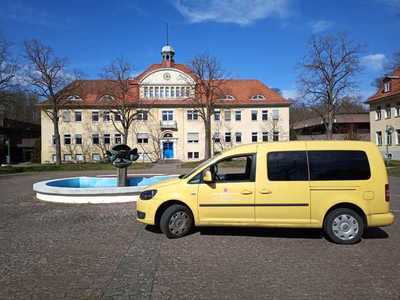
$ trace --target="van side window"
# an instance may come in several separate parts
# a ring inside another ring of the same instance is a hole
[[[213,176],[213,180],[216,182],[250,182],[254,181],[255,177],[255,155],[250,154],[226,158],[219,161],[215,165],[210,166],[210,170]]]
[[[307,156],[305,151],[285,151],[283,152],[272,152],[268,153],[267,157],[267,161],[268,179],[271,181],[307,181],[308,179]]]
[[[318,181],[319,180],[365,180],[370,178],[371,174],[368,159],[366,153],[362,151],[333,151],[330,150],[326,151],[308,151],[308,155],[310,170],[310,180]]]

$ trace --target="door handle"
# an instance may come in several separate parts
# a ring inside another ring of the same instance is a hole
[[[271,190],[263,189],[258,192],[261,194],[270,194],[273,192]]]
[[[246,195],[252,194],[254,192],[247,190],[243,190],[241,193],[241,194]]]

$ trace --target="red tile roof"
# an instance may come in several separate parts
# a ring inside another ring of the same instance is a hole
[[[379,101],[386,99],[391,96],[398,95],[400,95],[400,67],[398,67],[393,73],[392,75],[388,76],[385,77],[381,82],[381,84],[378,90],[373,96],[369,97],[367,103],[371,103]],[[382,83],[386,80],[390,80],[390,91],[388,92],[384,92],[384,84]]]
[[[220,87],[226,95],[231,95],[235,98],[232,100],[219,100],[217,105],[224,106],[265,106],[274,105],[289,106],[290,102],[258,80],[253,80],[231,79],[223,82]],[[100,99],[107,94],[113,94],[112,81],[108,80],[81,80],[71,83],[77,86],[76,93],[83,101],[69,101],[68,104],[81,107],[102,106],[107,105]],[[137,103],[140,101],[141,105],[150,106],[193,106],[193,99],[189,98],[185,99],[139,99],[140,95],[139,90],[139,82],[148,74],[158,69],[169,67],[164,63],[160,64],[154,64],[136,77],[130,80],[131,88],[128,97],[128,102]],[[186,65],[172,63],[170,67],[175,68],[195,78],[190,69]],[[263,95],[266,99],[254,100],[250,99],[256,95]],[[43,101],[43,106],[47,103]]]

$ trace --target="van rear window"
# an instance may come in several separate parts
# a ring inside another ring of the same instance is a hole
[[[365,180],[370,178],[371,174],[368,159],[366,153],[362,151],[333,151],[330,150],[326,151],[308,151],[308,155],[310,172],[310,180],[318,181],[327,180]]]
[[[285,152],[272,152],[268,153],[267,159],[268,179],[271,181],[308,181],[307,157],[305,151],[287,151]]]

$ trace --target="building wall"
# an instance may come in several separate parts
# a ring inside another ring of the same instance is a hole
[[[371,135],[371,140],[377,144],[383,155],[386,155],[387,150],[392,155],[392,159],[400,160],[400,113],[397,112],[400,111],[400,96],[389,99],[380,101],[376,103],[370,104],[370,113]],[[392,144],[388,146],[386,131],[387,126],[391,126],[394,128],[394,132],[392,134]],[[377,136],[377,132],[382,132],[382,142],[383,143],[379,144]],[[390,107],[390,117],[388,117],[385,111],[387,105],[391,106]],[[377,112],[380,108],[381,114],[381,118],[379,121],[377,117]]]
[[[174,159],[185,161],[204,159],[204,138],[205,134],[203,123],[200,117],[196,120],[187,120],[187,114],[188,108],[153,108],[149,110],[149,118],[145,121],[135,121],[130,130],[128,141],[128,146],[137,147],[141,155],[140,159],[154,161],[162,157],[162,151],[163,142],[170,141],[174,143]],[[215,152],[223,150],[239,144],[252,143],[252,132],[258,132],[258,142],[262,142],[262,132],[269,132],[268,141],[273,142],[273,130],[279,132],[279,141],[289,141],[289,107],[257,107],[253,108],[242,107],[240,108],[220,109],[221,121],[212,120],[212,133],[220,132],[220,142],[214,144],[213,148]],[[114,137],[118,132],[111,121],[107,122],[103,121],[103,112],[99,109],[78,109],[69,111],[70,117],[69,122],[60,117],[60,131],[62,154],[62,159],[66,158],[75,161],[78,155],[83,155],[86,162],[94,159],[93,155],[104,156],[105,151],[115,144]],[[55,154],[55,147],[52,141],[53,129],[52,122],[43,110],[41,114],[42,146],[42,163],[51,163]],[[163,110],[172,110],[176,128],[166,129],[160,129]],[[199,133],[198,143],[188,143],[188,133]],[[137,134],[148,134],[148,143],[138,144],[137,139]],[[74,122],[74,111],[82,111],[82,121]],[[92,142],[92,134],[99,134],[100,144],[95,146]],[[99,122],[92,122],[92,111],[99,111]],[[73,137],[79,133],[82,137],[82,145],[77,145]],[[225,110],[231,110],[231,121],[225,121],[224,119]],[[71,145],[64,144],[64,137],[67,133],[71,135]],[[103,139],[104,134],[110,134],[111,144],[104,144]],[[225,132],[231,132],[231,142],[224,142]],[[237,143],[234,136],[237,131],[241,133],[242,141]],[[251,114],[252,110],[257,111],[257,121],[251,121]],[[268,110],[268,120],[262,120],[262,110]],[[241,121],[235,121],[235,111],[241,111]],[[278,118],[277,120],[273,120],[273,111],[277,111]],[[188,159],[188,152],[193,152],[193,158]],[[167,133],[173,137],[163,137]],[[60,115],[64,116],[64,111],[60,111]]]

